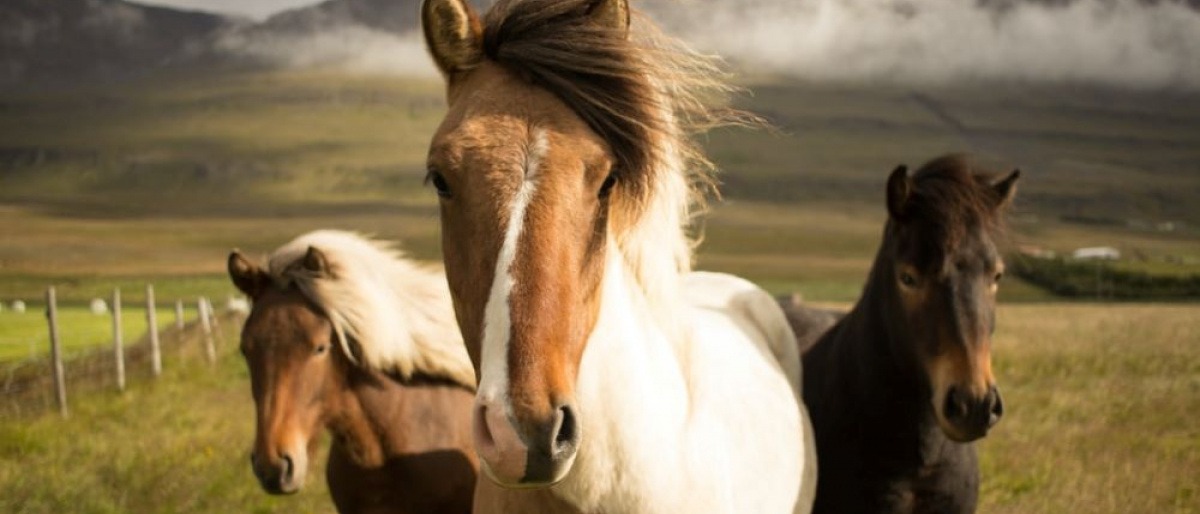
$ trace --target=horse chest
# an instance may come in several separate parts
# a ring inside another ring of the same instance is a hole
[[[975,511],[978,487],[978,471],[975,453],[971,446],[947,442],[932,448],[911,437],[905,441],[875,439],[871,442],[846,438],[835,443],[828,440],[818,446],[821,464],[817,498],[813,513],[853,513],[862,512],[904,514],[970,513]]]
[[[813,513],[856,513],[860,512],[906,514],[947,513],[974,513],[978,486],[978,469],[974,448],[969,444],[960,444],[949,441],[933,426],[921,419],[919,406],[905,402],[890,402],[865,411],[846,409],[826,403],[824,409],[819,408],[812,411],[820,464],[817,497]],[[805,392],[818,395],[824,394],[815,388]]]
[[[376,468],[365,468],[355,464],[343,444],[336,440],[331,448],[327,468],[327,479],[331,495],[340,514],[373,514],[377,513],[406,514],[411,513],[466,514],[471,512],[471,502],[476,480],[474,464],[461,451],[449,450],[390,456],[383,466]]]

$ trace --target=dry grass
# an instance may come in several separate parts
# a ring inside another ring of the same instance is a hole
[[[994,433],[982,443],[983,501],[981,512],[1045,513],[1064,512],[1113,513],[1146,512],[1200,512],[1200,399],[1200,307],[1183,305],[1006,305],[1001,309],[995,352],[998,378],[1006,399],[1007,415]]]

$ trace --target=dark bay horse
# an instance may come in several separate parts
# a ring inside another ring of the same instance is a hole
[[[795,336],[798,347],[802,355],[808,352],[824,334],[844,316],[845,312],[832,309],[821,308],[805,303],[798,293],[776,297],[776,299],[782,309]]]
[[[991,371],[990,355],[996,293],[1004,268],[997,241],[1003,230],[1003,211],[1014,196],[1018,170],[997,181],[991,175],[975,173],[965,159],[951,155],[931,161],[910,177],[903,165],[891,174],[887,187],[888,222],[864,292],[857,304],[804,355],[804,398],[812,415],[820,464],[815,513],[962,513],[975,511],[979,481],[976,454],[971,442],[986,435],[1003,413],[1003,404]]]
[[[253,470],[265,491],[275,494],[296,493],[304,483],[310,454],[323,426],[333,435],[327,466],[327,482],[337,510],[344,513],[470,513],[477,474],[477,460],[471,445],[474,374],[459,335],[443,276],[407,262],[387,247],[345,232],[318,231],[300,237],[272,253],[267,271],[260,268],[235,251],[229,256],[228,271],[235,285],[253,300],[253,307],[242,331],[241,349],[249,368],[257,415],[257,433],[252,458]]]

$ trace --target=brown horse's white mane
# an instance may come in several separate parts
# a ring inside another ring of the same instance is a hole
[[[450,380],[471,389],[475,387],[474,371],[462,341],[443,274],[407,260],[391,245],[342,231],[322,230],[305,234],[275,250],[269,257],[268,272],[277,283],[292,283],[330,318],[344,353],[352,362],[373,369],[396,373],[407,380],[417,373]],[[314,272],[300,264],[311,246],[323,254],[327,266],[323,272]],[[351,350],[351,341],[357,344],[357,352]]]

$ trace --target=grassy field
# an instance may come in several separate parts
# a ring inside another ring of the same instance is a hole
[[[129,341],[144,329],[142,290],[154,283],[164,325],[173,319],[167,305],[175,300],[206,296],[219,305],[234,291],[224,274],[225,258],[232,247],[257,257],[308,229],[341,227],[400,241],[414,258],[441,259],[434,194],[421,185],[426,144],[443,111],[441,85],[430,80],[346,76],[312,72],[152,79],[130,84],[42,92],[6,93],[0,100],[0,303],[23,298],[31,307],[23,317],[0,311],[0,361],[28,358],[30,339],[44,333],[41,299],[47,285],[57,286],[70,352],[108,343],[109,320],[82,312],[88,301],[122,288]],[[1116,246],[1126,257],[1121,267],[1179,276],[1200,273],[1200,95],[1089,90],[1054,86],[916,91],[871,87],[836,87],[765,79],[749,81],[753,94],[741,104],[770,118],[779,131],[717,131],[705,143],[722,168],[724,199],[712,205],[698,266],[744,275],[776,293],[800,292],[810,300],[844,305],[857,297],[882,230],[884,179],[896,163],[915,165],[948,151],[967,151],[999,169],[1020,166],[1024,173],[1013,217],[1013,242],[1065,253],[1082,246]],[[983,512],[1200,512],[1200,346],[1200,306],[1066,304],[1018,280],[1005,280],[995,362],[1009,411],[998,430],[983,443]],[[158,382],[137,374],[125,395],[84,388],[71,394],[72,416],[65,421],[50,413],[0,419],[0,512],[332,512],[319,472],[300,496],[273,499],[258,491],[245,460],[254,429],[246,372],[231,343],[224,346],[216,369],[197,358],[169,364]]]
[[[335,225],[399,239],[419,258],[439,257],[433,193],[421,186],[427,142],[443,111],[442,86],[434,80],[292,72],[288,73],[165,78],[67,91],[11,93],[0,99],[0,247],[0,297],[38,297],[47,282],[88,284],[74,299],[105,293],[106,281],[124,278],[198,277],[179,293],[218,294],[223,256],[232,246],[261,252],[307,229]],[[1200,273],[1200,210],[1191,196],[1200,188],[1200,95],[1158,94],[1043,87],[911,91],[885,88],[835,87],[756,78],[740,104],[769,118],[779,131],[721,130],[706,138],[706,145],[719,166],[727,203],[715,205],[701,262],[726,270],[759,270],[764,263],[741,258],[751,254],[786,266],[769,266],[756,279],[781,287],[802,284],[830,300],[852,298],[879,231],[885,175],[898,163],[916,165],[943,152],[968,151],[1000,169],[1019,166],[1025,171],[1015,211],[1018,241],[1066,253],[1079,246],[1115,245],[1131,258],[1132,266],[1175,274]],[[746,237],[771,236],[744,246]],[[720,231],[732,226],[752,236]],[[1156,229],[1171,222],[1172,232]]]
[[[6,311],[0,313],[0,362],[26,359],[49,353],[49,341],[47,321],[44,315],[44,305],[32,305],[30,310],[22,314]],[[82,307],[67,307],[58,309],[60,341],[66,359],[101,346],[109,345],[113,341],[112,316],[108,313],[97,315]],[[148,324],[144,307],[132,308],[126,304],[121,312],[123,342],[130,344],[146,333]],[[157,310],[157,321],[160,329],[174,324],[174,306],[161,305]],[[185,320],[190,321],[196,318],[195,305],[185,308]]]
[[[983,504],[979,512],[1065,512],[1114,513],[1127,512],[1200,513],[1200,489],[1195,478],[1200,475],[1200,339],[1200,306],[1140,305],[1085,306],[1081,305],[1005,306],[1000,312],[994,353],[997,377],[1006,400],[1006,415],[995,432],[982,443]]]
[[[334,511],[325,491],[322,468],[315,465],[309,486],[302,495],[279,498],[260,492],[246,459],[253,439],[254,419],[247,372],[233,344],[221,345],[218,366],[210,368],[194,351],[187,361],[172,360],[157,381],[141,375],[130,383],[125,393],[92,390],[70,396],[71,416],[65,420],[50,412],[39,416],[0,420],[0,511],[16,513],[86,512],[90,513],[269,512],[326,513]],[[237,326],[224,326],[225,341],[236,341]]]
[[[1018,304],[1001,307],[995,353],[997,378],[1005,395],[1007,412],[1001,424],[980,444],[983,479],[980,513],[1040,513],[1085,512],[1096,514],[1140,512],[1200,513],[1195,477],[1200,475],[1200,346],[1200,307],[1175,305],[1068,305]],[[72,396],[72,414],[66,421],[54,413],[0,420],[0,511],[29,513],[74,512],[332,512],[319,468],[323,458],[316,459],[308,487],[296,496],[277,498],[260,493],[245,459],[253,438],[253,413],[246,370],[232,344],[225,344],[215,369],[196,357],[167,367],[160,380],[139,379],[124,394],[96,391]],[[225,326],[226,341],[233,341],[235,327]]]

